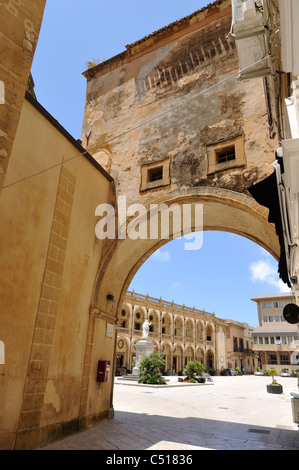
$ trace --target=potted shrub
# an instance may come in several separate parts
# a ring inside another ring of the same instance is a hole
[[[187,375],[185,376],[187,377],[183,380],[191,383],[205,383],[205,379],[206,378],[202,377],[202,374],[205,370],[204,366],[200,363],[198,361],[192,360],[194,361],[189,361],[185,368],[182,375]]]
[[[153,353],[148,356],[140,363],[139,368],[139,378],[138,383],[149,384],[156,384],[161,385],[166,383],[161,373],[161,369],[164,370],[165,361],[162,356],[156,353]]]
[[[283,388],[281,384],[277,383],[275,377],[277,374],[277,373],[276,369],[272,368],[270,369],[266,369],[266,374],[272,377],[272,383],[267,385],[267,391],[268,393],[277,394],[282,394],[283,392]]]

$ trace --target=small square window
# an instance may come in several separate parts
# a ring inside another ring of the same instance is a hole
[[[216,163],[219,164],[228,162],[236,159],[235,148],[235,147],[233,144],[232,146],[226,147],[222,149],[216,150]]]
[[[148,171],[148,179],[147,177],[148,182],[153,182],[158,181],[163,179],[163,166],[161,166],[156,168],[150,169]]]
[[[212,175],[217,172],[227,171],[236,168],[243,168],[246,166],[246,162],[244,136],[241,135],[234,138],[216,143],[207,144],[207,174]]]
[[[140,191],[144,191],[166,186],[170,184],[170,162],[169,158],[165,159],[165,160],[148,164],[141,165],[141,180]]]

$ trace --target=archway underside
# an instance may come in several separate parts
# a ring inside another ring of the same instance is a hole
[[[169,205],[176,204],[182,207],[185,204],[202,204],[203,212],[203,230],[225,231],[239,235],[249,239],[262,247],[278,260],[280,252],[279,242],[273,225],[268,222],[268,210],[259,205],[250,197],[244,194],[215,188],[203,188],[203,194],[171,194],[151,201],[151,204],[165,204]],[[106,256],[99,269],[93,293],[92,306],[106,313],[107,301],[107,295],[113,295],[115,300],[112,315],[116,317],[128,288],[134,276],[143,263],[159,248],[173,239],[172,227],[170,223],[169,238],[165,239],[139,239],[135,240],[128,237],[121,240],[106,241],[110,246],[106,250]],[[192,231],[194,231],[194,220],[192,219]],[[146,207],[149,209],[150,203]]]

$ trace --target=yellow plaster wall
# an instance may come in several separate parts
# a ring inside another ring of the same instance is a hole
[[[1,246],[0,267],[0,338],[5,344],[6,363],[0,378],[0,449],[18,449],[33,448],[49,439],[49,432],[65,423],[78,421],[88,332],[90,299],[95,276],[101,255],[102,242],[95,237],[95,209],[101,202],[108,202],[112,181],[86,158],[81,156],[61,165],[63,161],[79,154],[80,150],[31,103],[25,99],[7,174],[0,201],[1,220],[0,233]],[[110,389],[104,395],[104,402],[110,404]],[[105,341],[101,341],[97,349],[105,348]],[[46,172],[42,171],[52,166],[56,167]],[[40,172],[36,177],[27,177]]]

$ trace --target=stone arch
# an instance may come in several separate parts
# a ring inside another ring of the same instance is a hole
[[[211,322],[207,322],[206,327],[206,340],[209,341],[213,341],[215,336],[215,330],[214,326]]]
[[[183,317],[179,315],[176,315],[174,319],[174,336],[178,338],[183,338],[183,334],[184,324]]]
[[[184,355],[183,346],[179,344],[174,344],[173,351],[173,369],[175,372],[176,373],[182,372],[182,371],[184,367],[183,361]]]
[[[130,347],[128,338],[124,335],[122,335],[117,338],[116,349],[116,368],[120,368],[124,367],[129,368],[129,355]]]
[[[245,237],[257,243],[277,259],[279,259],[280,250],[279,243],[274,226],[268,222],[268,211],[259,205],[250,197],[244,194],[217,188],[206,187],[199,190],[186,190],[186,194],[182,196],[183,191],[170,193],[169,195],[152,200],[150,204],[177,204],[181,207],[185,204],[203,204],[203,230],[214,230],[231,232]],[[106,303],[107,295],[112,294],[115,298],[113,314],[117,313],[132,279],[140,267],[155,251],[173,238],[173,234],[170,229],[169,239],[139,239],[135,240],[128,237],[115,240],[105,240],[105,254],[102,259],[95,281],[92,298],[92,306],[106,312]],[[147,204],[147,216],[137,219],[141,223],[146,223],[150,220],[149,215],[149,204]],[[192,219],[192,230],[198,229]]]
[[[194,336],[194,320],[190,318],[186,318],[185,326],[185,330],[186,340],[192,340]]]
[[[161,345],[160,349],[160,353],[163,357],[165,361],[164,371],[166,371],[171,370],[172,364],[171,364],[173,352],[172,349],[172,345],[168,342],[162,342]]]
[[[132,312],[131,306],[127,304],[123,304],[119,315],[119,326],[123,327],[124,328],[128,328],[130,327],[131,319],[131,310]]]
[[[205,358],[205,352],[203,346],[198,346],[196,347],[195,356],[195,360],[201,363],[202,364],[204,364]]]
[[[164,312],[162,315],[161,321],[162,323],[162,334],[169,335],[171,334],[172,323],[172,319],[170,314],[168,312]]]
[[[160,329],[159,327],[160,323],[160,317],[159,312],[154,309],[150,309],[149,314],[148,312],[148,317],[151,324],[150,327],[150,332],[154,333],[155,334],[159,333]]]
[[[196,339],[202,341],[203,341],[204,337],[204,324],[202,320],[196,320],[196,330],[195,335],[196,333]]]
[[[211,370],[215,370],[216,366],[215,365],[215,355],[214,351],[210,348],[206,350],[206,362],[205,366],[207,371]]]
[[[133,320],[133,329],[137,331],[142,331],[142,326],[146,318],[146,311],[143,307],[137,306],[134,311]]]
[[[187,344],[185,350],[185,364],[186,366],[188,362],[191,361],[195,359],[195,355],[194,346],[189,344]]]

